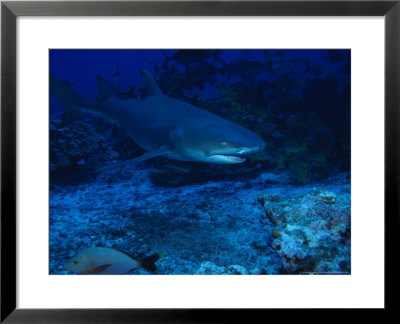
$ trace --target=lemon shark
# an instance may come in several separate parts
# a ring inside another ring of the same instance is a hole
[[[248,155],[262,151],[265,147],[265,142],[255,133],[230,121],[180,100],[171,98],[164,95],[148,71],[140,71],[144,78],[145,95],[144,99],[120,99],[110,85],[101,77],[97,75],[98,97],[94,100],[87,100],[72,90],[66,82],[61,81],[50,74],[50,92],[64,107],[63,125],[75,120],[83,111],[89,111],[101,115],[118,126],[119,138],[130,137],[148,153],[118,165],[137,162],[157,156],[162,156],[172,159],[184,161],[195,161],[220,164],[232,164],[244,162]],[[106,167],[101,170],[110,168]]]

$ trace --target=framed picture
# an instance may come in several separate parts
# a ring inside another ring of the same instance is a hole
[[[399,90],[399,5],[397,1],[258,1],[252,2],[232,1],[22,2],[2,1],[2,51],[1,148],[2,152],[1,245],[1,320],[10,323],[36,321],[60,322],[203,321],[232,321],[238,309],[305,308],[391,308],[390,290],[394,290],[393,256],[398,236]]]

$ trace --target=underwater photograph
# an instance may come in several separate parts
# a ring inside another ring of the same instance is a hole
[[[49,275],[155,275],[272,275],[287,274],[310,275],[350,275],[351,268],[351,51],[345,49],[49,49]]]

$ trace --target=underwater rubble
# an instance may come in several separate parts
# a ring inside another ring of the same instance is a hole
[[[50,209],[50,256],[50,274],[66,274],[62,267],[78,251],[91,246],[111,247],[125,252],[139,259],[160,251],[165,255],[158,263],[158,274],[309,274],[317,273],[332,274],[350,274],[350,185],[345,175],[333,184],[329,182],[315,186],[297,186],[276,182],[270,179],[289,179],[283,175],[274,174],[233,181],[222,181],[176,187],[160,187],[152,183],[149,170],[132,168],[124,171],[132,173],[129,180],[122,171],[120,180],[108,184],[98,181],[94,184],[84,184],[70,188],[55,186],[51,192]],[[144,270],[138,269],[133,274],[147,274]]]

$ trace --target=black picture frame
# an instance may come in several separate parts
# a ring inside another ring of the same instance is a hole
[[[400,102],[400,0],[390,1],[383,0],[379,1],[284,1],[269,0],[253,1],[182,1],[48,1],[1,1],[1,8],[1,320],[5,323],[101,323],[186,322],[232,322],[238,319],[238,315],[251,316],[265,316],[264,310],[242,310],[144,309],[16,309],[16,161],[16,40],[17,35],[16,20],[18,16],[384,16],[385,22],[385,310],[395,309],[395,292],[398,282],[396,268],[393,264],[398,257],[399,217],[399,165],[400,148],[399,144]]]

